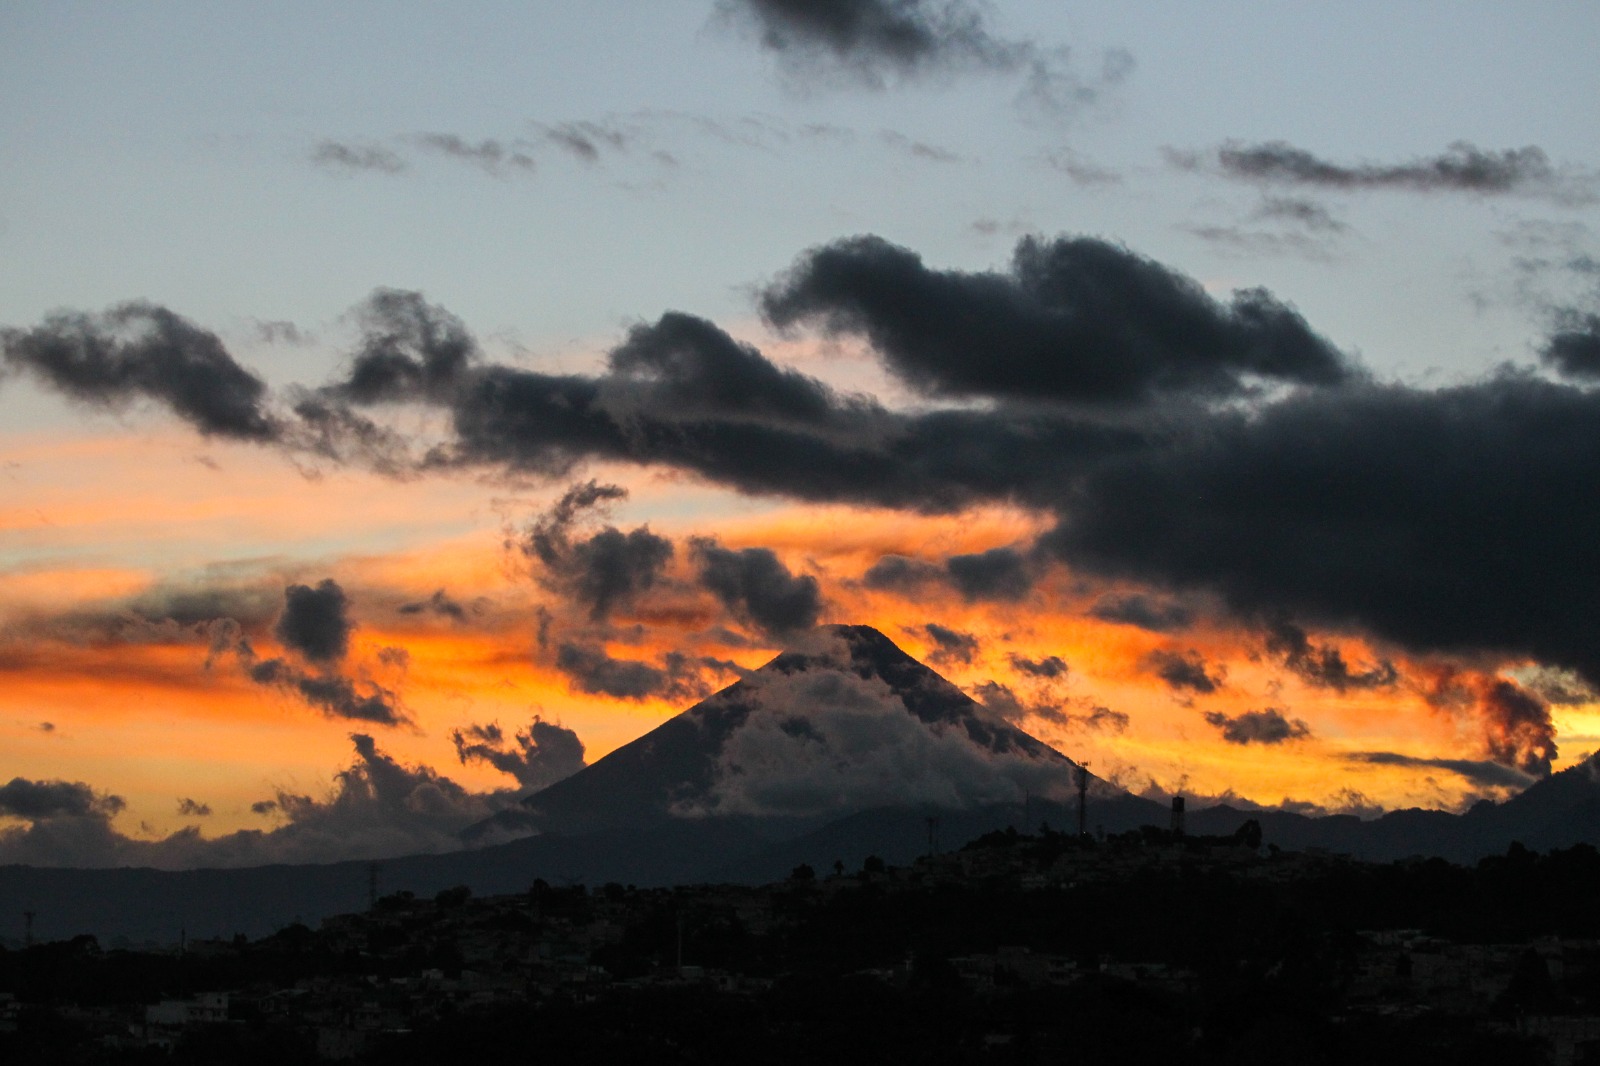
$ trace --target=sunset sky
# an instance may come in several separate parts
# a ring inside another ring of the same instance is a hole
[[[1600,748],[1600,177],[1600,8],[1588,0],[1526,4],[1065,3],[1054,0],[748,0],[108,4],[11,0],[0,13],[0,863],[200,865],[351,857],[443,848],[457,829],[637,737],[825,622],[869,623],[1019,726],[1134,792],[1358,814],[1502,798]]]

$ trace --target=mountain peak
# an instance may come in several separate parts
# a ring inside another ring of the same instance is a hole
[[[1072,760],[992,713],[872,626],[837,624],[809,630],[771,661],[577,774],[528,798],[528,809],[547,827],[577,829],[656,818],[725,816],[799,818],[834,816],[872,807],[915,805],[961,808],[1022,799],[1024,795],[1068,797],[1074,787]]]

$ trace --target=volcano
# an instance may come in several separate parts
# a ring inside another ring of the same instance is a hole
[[[668,819],[742,818],[786,823],[833,819],[862,810],[890,806],[957,810],[1024,801],[1025,796],[1065,802],[1075,794],[1077,763],[998,716],[869,626],[822,626],[771,661],[576,774],[527,798],[512,818],[538,830],[574,833]],[[1121,790],[1091,777],[1091,796],[1123,795]]]

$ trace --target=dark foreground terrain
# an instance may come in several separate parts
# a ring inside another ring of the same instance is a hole
[[[518,894],[475,898],[464,887],[427,898],[391,894],[366,910],[253,940],[196,941],[170,952],[105,950],[90,936],[0,951],[0,1063],[556,1062],[561,1063],[1057,1062],[1085,1056],[1110,1062],[1285,1063],[1528,1063],[1600,1061],[1600,854],[1587,844],[1539,855],[1520,846],[1466,868],[1440,860],[1379,864],[1260,846],[1260,827],[1249,822],[1232,836],[1182,839],[1152,828],[1094,841],[1049,831],[989,833],[961,849],[893,868],[871,857],[857,869],[798,867],[787,880],[765,886],[701,885],[662,889],[536,883]]]

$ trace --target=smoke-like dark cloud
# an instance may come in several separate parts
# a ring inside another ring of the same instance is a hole
[[[1589,608],[1600,589],[1591,558],[1600,512],[1584,503],[1600,491],[1600,395],[1511,373],[1470,385],[1430,391],[1394,386],[1361,385],[1294,396],[1247,414],[1218,415],[1164,447],[1101,468],[1080,482],[1061,504],[1062,523],[1047,544],[1074,565],[1170,589],[1209,589],[1243,616],[1282,614],[1349,627],[1416,653],[1499,653],[1570,668],[1592,681],[1600,676],[1600,623]],[[1518,729],[1528,757],[1540,761],[1548,740]]]
[[[1527,774],[1543,777],[1549,775],[1557,749],[1554,737],[1554,728],[1549,705],[1536,694],[1506,679],[1493,679],[1480,693],[1480,707],[1486,727],[1486,736],[1490,757],[1494,762],[1513,767]]]
[[[848,411],[854,405],[814,378],[775,365],[754,348],[734,340],[709,321],[670,311],[653,324],[633,327],[625,341],[610,353],[602,401],[625,420],[641,415],[686,420],[735,417],[782,425],[812,426],[826,423],[841,405]]]
[[[333,789],[321,798],[278,789],[273,797],[251,803],[253,813],[279,821],[271,830],[243,830],[207,839],[194,825],[157,840],[131,838],[115,828],[111,818],[125,808],[121,798],[105,795],[80,782],[33,782],[18,778],[0,788],[0,812],[28,824],[0,828],[0,863],[82,867],[133,866],[167,868],[260,866],[275,863],[322,863],[361,858],[381,858],[461,849],[462,831],[517,803],[521,790],[474,793],[424,765],[406,766],[382,751],[371,736],[356,732],[350,737],[355,750],[354,762],[333,776]],[[200,814],[205,805],[183,813]]]
[[[278,657],[248,663],[246,675],[257,684],[278,688],[292,693],[330,717],[390,725],[400,724],[408,720],[395,693],[373,682],[364,682],[364,692],[353,679],[334,673],[310,673]]]
[[[1162,394],[1221,397],[1245,393],[1255,378],[1323,386],[1348,379],[1354,372],[1348,360],[1289,307],[1260,288],[1236,292],[1230,305],[1217,302],[1192,279],[1119,246],[1093,238],[1023,239],[1006,274],[930,270],[914,252],[868,235],[813,249],[762,296],[762,312],[778,328],[813,322],[828,333],[866,336],[890,370],[919,391],[936,396],[1003,396],[1019,400],[1127,405],[1148,402]]]
[[[978,638],[973,634],[930,622],[920,629],[937,646],[928,659],[936,665],[970,665],[981,650],[981,644]]]
[[[1009,601],[1023,598],[1030,590],[1032,579],[1026,558],[1014,549],[999,547],[976,553],[951,556],[946,561],[946,568],[952,583],[967,600],[996,600]]]
[[[341,586],[329,577],[314,587],[298,584],[288,586],[285,590],[285,608],[274,629],[274,634],[283,645],[314,663],[325,664],[342,660],[348,652],[349,638],[353,625],[348,613],[349,601]]]
[[[1011,666],[1020,673],[1044,680],[1057,680],[1066,677],[1069,671],[1068,665],[1061,657],[1053,655],[1038,659],[1029,658],[1012,652],[1008,657]]]
[[[322,140],[315,145],[310,154],[312,163],[325,168],[350,172],[363,171],[396,174],[406,170],[406,163],[399,155],[387,148],[373,144]]]
[[[479,355],[476,342],[460,319],[411,290],[377,289],[356,311],[363,333],[343,380],[323,391],[335,397],[360,404],[392,403],[425,398],[446,398]]]
[[[520,787],[526,790],[538,790],[570,776],[585,767],[585,749],[576,732],[536,716],[527,728],[512,734],[509,747],[499,724],[471,725],[463,730],[454,730],[451,735],[459,759],[463,765],[471,761],[481,761],[516,779]]]
[[[611,123],[580,120],[547,125],[541,124],[538,128],[548,142],[584,162],[591,164],[598,162],[603,150],[622,151],[628,147],[631,139],[628,133]]]
[[[1457,774],[1480,787],[1520,790],[1537,781],[1537,777],[1496,761],[1414,757],[1392,752],[1353,752],[1344,756],[1348,761],[1371,765],[1397,766],[1431,770],[1442,770]]]
[[[616,608],[632,605],[655,585],[675,555],[673,542],[641,526],[625,533],[610,524],[587,537],[574,536],[576,526],[590,511],[626,497],[626,491],[615,485],[602,485],[592,481],[572,487],[548,510],[531,523],[520,548],[540,565],[539,581],[547,588],[561,593],[584,608],[592,621],[604,621]]]
[[[707,688],[693,662],[679,652],[663,655],[660,666],[639,660],[612,657],[602,646],[569,642],[560,644],[556,650],[554,665],[578,691],[628,700],[655,698],[679,702],[705,696]]]
[[[208,804],[186,797],[178,799],[177,811],[181,816],[194,817],[208,817],[213,813],[211,808]]]
[[[1581,312],[1568,309],[1559,316],[1557,330],[1548,339],[1541,353],[1543,360],[1565,376],[1593,381],[1600,378],[1600,314]]]
[[[1596,193],[1595,175],[1557,170],[1543,150],[1533,145],[1517,149],[1488,150],[1464,141],[1455,142],[1439,154],[1397,163],[1337,163],[1283,141],[1256,143],[1229,142],[1211,153],[1169,152],[1170,159],[1184,170],[1210,165],[1229,178],[1259,182],[1346,190],[1395,189],[1426,193],[1461,192],[1482,195],[1526,194],[1542,196],[1566,202],[1592,202]]]
[[[768,548],[728,549],[712,538],[697,537],[690,540],[690,553],[698,572],[699,580],[732,614],[776,638],[815,627],[824,606],[820,584],[814,576],[794,573]]]
[[[1032,563],[1023,553],[1013,548],[999,547],[982,552],[951,556],[938,564],[899,555],[884,555],[863,575],[862,582],[868,588],[912,594],[926,584],[942,584],[955,590],[967,601],[1014,601],[1024,598],[1030,591],[1034,578]]]
[[[468,617],[468,609],[441,588],[436,590],[424,600],[407,602],[397,608],[398,613],[405,615],[428,613],[447,618],[455,622],[465,622]]]
[[[38,781],[15,777],[0,788],[0,816],[31,820],[65,817],[109,817],[123,810],[126,805],[122,797],[98,792],[85,783],[58,780]]]
[[[417,134],[414,141],[425,150],[475,166],[494,176],[499,176],[509,169],[532,173],[536,168],[536,163],[531,155],[517,147],[492,138],[473,142],[455,134],[434,132]]]
[[[203,434],[257,441],[274,440],[280,428],[265,408],[267,389],[261,378],[237,364],[216,335],[157,305],[137,301],[122,304],[100,314],[60,313],[47,317],[42,325],[30,330],[0,329],[0,351],[7,366],[27,372],[69,398],[95,406],[118,409],[139,398],[160,402]]]
[[[881,89],[890,79],[903,81],[925,75],[967,72],[1020,76],[1019,102],[1047,113],[1068,114],[1096,102],[1107,90],[1123,81],[1134,67],[1131,55],[1119,49],[1106,52],[1097,75],[1087,78],[1070,65],[1068,48],[999,36],[991,30],[985,8],[971,0],[717,0],[720,16],[755,30],[762,48],[776,55],[790,76],[808,84],[819,79],[854,82]]]
[[[1134,626],[1154,632],[1166,633],[1185,630],[1193,622],[1193,612],[1179,603],[1161,599],[1142,593],[1113,593],[1100,597],[1088,611],[1089,615],[1103,621]]]
[[[1310,727],[1302,720],[1287,718],[1280,709],[1268,707],[1258,711],[1247,711],[1233,717],[1217,712],[1206,712],[1204,719],[1219,730],[1224,741],[1238,745],[1276,745],[1311,736]]]
[[[1304,681],[1316,687],[1332,689],[1342,694],[1352,690],[1366,690],[1392,687],[1399,679],[1398,671],[1390,660],[1380,660],[1364,671],[1353,671],[1339,649],[1330,645],[1317,645],[1311,641],[1305,631],[1287,620],[1279,619],[1269,627],[1266,643],[1268,652],[1280,657],[1284,664]]]
[[[1029,573],[1055,559],[1088,578],[1124,581],[1183,603],[1190,594],[1254,627],[1280,617],[1418,655],[1542,663],[1600,684],[1600,577],[1591,562],[1600,532],[1600,476],[1600,392],[1514,370],[1444,389],[1373,383],[1338,362],[1327,378],[1278,376],[1300,388],[1215,401],[1213,378],[1131,376],[1146,404],[1097,415],[1081,404],[1047,403],[992,372],[950,369],[951,387],[978,401],[953,408],[890,409],[784,370],[703,320],[668,315],[629,334],[625,354],[598,374],[548,374],[474,359],[425,388],[421,369],[364,395],[318,393],[334,416],[319,443],[325,456],[370,461],[361,441],[342,437],[394,399],[439,411],[444,433],[394,469],[562,478],[592,462],[670,469],[740,493],[948,514],[979,502],[1016,505],[1056,517],[1057,525],[1038,545],[1012,548]],[[895,589],[933,580],[956,587],[948,564],[886,559],[870,571],[866,585]],[[1075,303],[1093,334],[1141,336],[1150,325],[1111,297]],[[1554,742],[1538,714],[1507,717],[1508,758],[1538,766]],[[687,384],[706,385],[707,367],[730,368],[757,384],[749,406],[720,398],[714,387],[678,406]],[[82,334],[65,315],[33,332],[6,332],[7,362],[52,338]],[[1237,360],[1193,357],[1234,384],[1249,376]],[[260,402],[253,403],[260,438],[289,443]],[[907,365],[941,366],[949,345],[934,336],[935,358],[907,349]],[[984,275],[957,275],[954,292],[978,283]],[[991,287],[1010,294],[1018,282],[1001,274]],[[1206,314],[1240,317],[1214,302]],[[1347,664],[1341,678],[1370,672]],[[1302,322],[1291,333],[1316,339]],[[980,335],[971,350],[991,349]]]
[[[1148,654],[1144,660],[1146,667],[1175,691],[1189,691],[1200,694],[1211,694],[1221,687],[1223,679],[1220,673],[1213,674],[1199,652],[1192,649],[1186,652],[1164,649],[1158,649]]]
[[[1123,733],[1131,721],[1127,714],[1086,701],[1052,699],[1047,696],[1025,699],[1012,687],[994,680],[987,680],[975,686],[971,693],[992,712],[1010,722],[1019,724],[1030,718],[1042,720],[1069,730],[1111,733]]]

